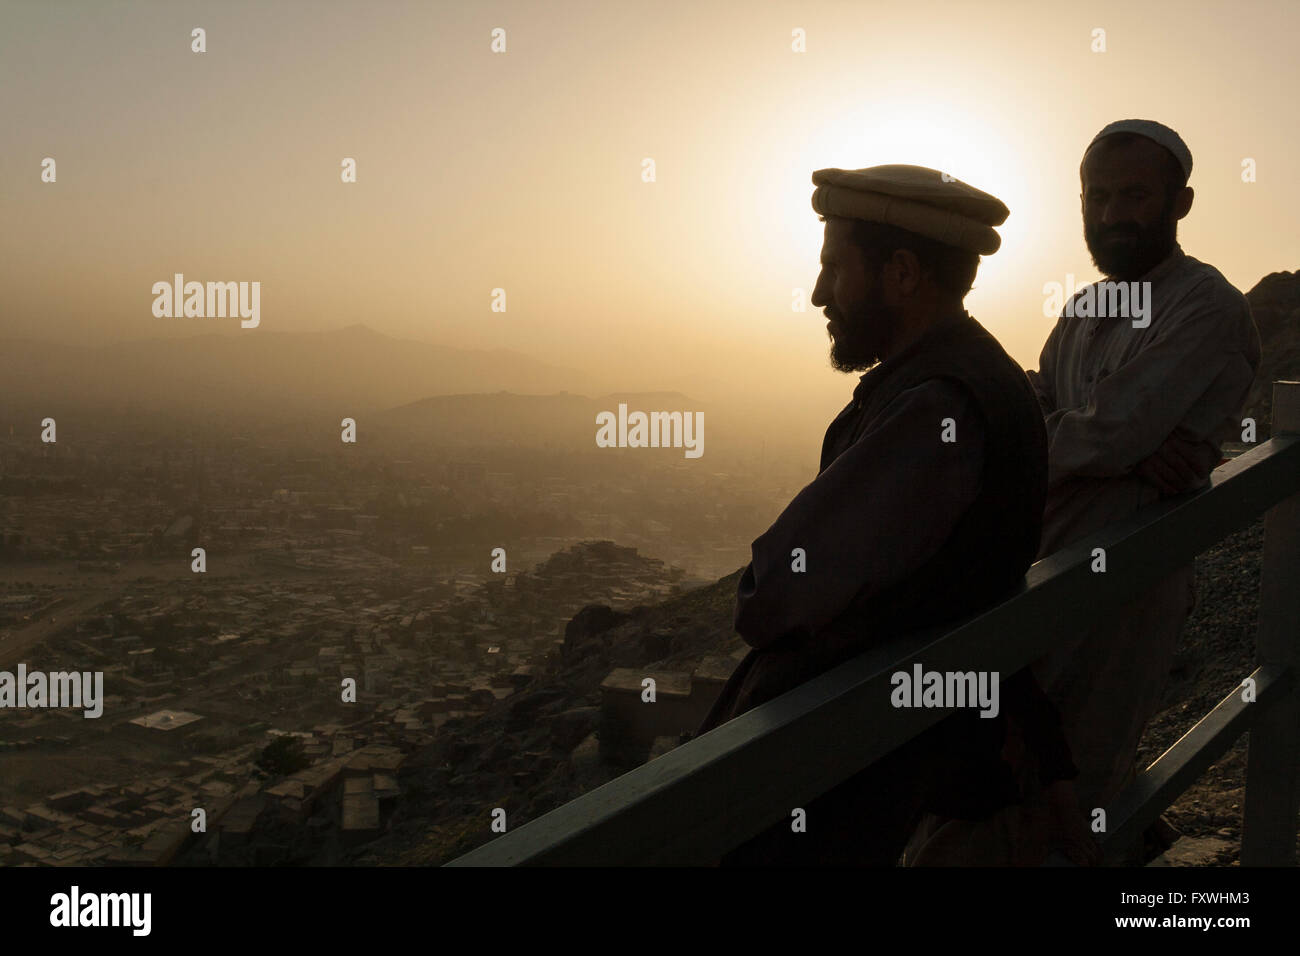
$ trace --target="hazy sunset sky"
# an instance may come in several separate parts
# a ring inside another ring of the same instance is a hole
[[[1184,251],[1219,268],[1243,293],[1269,272],[1300,269],[1299,2],[1140,3],[586,2],[77,2],[0,0],[0,335],[86,344],[217,331],[246,336],[364,324],[391,335],[472,348],[510,347],[550,362],[598,372],[623,389],[677,389],[701,396],[746,382],[765,391],[845,396],[855,380],[830,371],[822,312],[791,312],[792,289],[814,287],[823,229],[810,205],[813,169],[909,162],[941,169],[1002,199],[1011,210],[1000,251],[984,260],[966,307],[1030,368],[1054,320],[1043,316],[1044,282],[1096,279],[1081,235],[1078,165],[1087,142],[1112,119],[1153,118],[1178,129],[1194,155],[1195,206],[1178,231]],[[261,281],[261,327],[241,331],[237,319],[155,319],[151,286],[179,271],[191,280]],[[358,183],[340,183],[342,158],[357,159]],[[508,312],[489,311],[492,288],[506,289]],[[490,52],[492,28],[507,30],[507,53]],[[56,159],[58,183],[41,183],[41,160]],[[207,53],[190,52],[192,28],[206,29]],[[1256,159],[1258,182],[1241,182],[1244,157]],[[655,159],[657,182],[641,182],[642,158]],[[1090,52],[1094,27],[1106,30],[1106,53]],[[806,30],[807,53],[791,52],[794,29]]]

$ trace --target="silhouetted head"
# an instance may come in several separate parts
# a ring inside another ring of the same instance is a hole
[[[1002,242],[995,228],[1005,221],[1010,212],[1000,200],[943,172],[919,166],[892,164],[853,170],[830,168],[814,171],[812,206],[826,224],[821,271],[811,301],[825,310],[832,344],[831,363],[839,371],[860,371],[887,359],[924,334],[934,320],[960,312],[962,300],[971,287],[981,255],[994,254]]]
[[[832,343],[831,365],[840,372],[862,371],[894,353],[909,331],[922,329],[936,318],[958,311],[974,280],[979,261],[979,253],[947,245],[894,226],[843,217],[821,217],[826,224],[821,256],[822,268],[811,298],[812,304],[823,309],[829,320],[827,331]]]
[[[1186,185],[1190,169],[1190,152],[1182,162],[1172,150],[1140,133],[1125,130],[1096,138],[1085,153],[1081,165],[1081,204],[1085,242],[1095,265],[1107,277],[1128,282],[1139,278],[1172,253],[1176,240],[1177,222],[1189,213],[1195,193]],[[1169,129],[1175,149],[1186,152],[1181,140]],[[1168,129],[1151,123],[1160,131]]]

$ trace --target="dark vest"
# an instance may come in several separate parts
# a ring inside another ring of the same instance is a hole
[[[1047,439],[1040,409],[1025,373],[975,320],[964,313],[939,322],[909,348],[865,374],[852,401],[829,426],[823,443],[821,470],[858,440],[882,410],[903,391],[938,377],[957,383],[973,398],[984,426],[984,459],[979,493],[941,549],[913,574],[882,592],[855,599],[841,615],[814,635],[792,634],[748,655],[733,673],[700,732],[761,704],[862,652],[877,640],[960,620],[1012,594],[1020,585],[1038,550],[1047,483]],[[917,425],[938,430],[938,422]]]
[[[819,469],[823,470],[858,439],[887,405],[906,390],[933,379],[945,379],[962,387],[978,409],[984,431],[984,461],[978,495],[940,550],[915,573],[882,592],[855,599],[846,611],[816,634],[791,634],[760,650],[752,650],[736,668],[699,732],[704,732],[856,656],[878,640],[961,620],[1013,594],[1038,552],[1047,485],[1047,438],[1038,402],[1023,370],[979,323],[964,313],[937,322],[922,338],[863,377],[852,401],[827,428]],[[895,859],[921,809],[976,819],[1019,798],[1011,770],[999,759],[1007,712],[1028,711],[1025,672],[1002,694],[1003,717],[980,720],[974,710],[953,715],[816,801],[824,817],[841,817],[830,842],[790,838],[783,823],[729,855],[729,862],[873,862],[888,865]],[[854,821],[877,820],[852,836]],[[938,422],[917,425],[938,430]]]
[[[1037,555],[1047,491],[1048,442],[1039,405],[1024,371],[979,323],[965,313],[938,323],[923,338],[893,360],[880,364],[863,379],[853,401],[828,428],[822,447],[821,471],[853,444],[887,405],[904,391],[933,379],[945,379],[962,387],[979,409],[985,436],[984,461],[979,494],[941,550],[911,576],[883,592],[857,602],[826,630],[893,635],[964,618],[1006,596],[1019,585]]]

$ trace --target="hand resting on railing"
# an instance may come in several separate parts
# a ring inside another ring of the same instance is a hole
[[[1190,441],[1171,434],[1152,455],[1137,464],[1134,470],[1137,475],[1160,490],[1163,497],[1186,493],[1204,484],[1210,473],[1221,459],[1219,449],[1210,443],[1203,441]]]

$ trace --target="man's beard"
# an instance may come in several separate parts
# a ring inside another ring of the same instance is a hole
[[[1144,228],[1132,222],[1106,227],[1085,224],[1085,241],[1094,264],[1105,276],[1123,280],[1134,280],[1147,273],[1169,255],[1176,241],[1176,221],[1172,216],[1172,200],[1163,209],[1160,219],[1152,226]],[[1109,236],[1136,236],[1135,242],[1110,245],[1105,241]]]
[[[832,342],[830,361],[832,368],[841,372],[862,372],[877,364],[881,352],[885,351],[902,321],[900,310],[886,305],[878,286],[874,286],[864,301],[850,315],[834,312],[835,335],[827,330]]]

